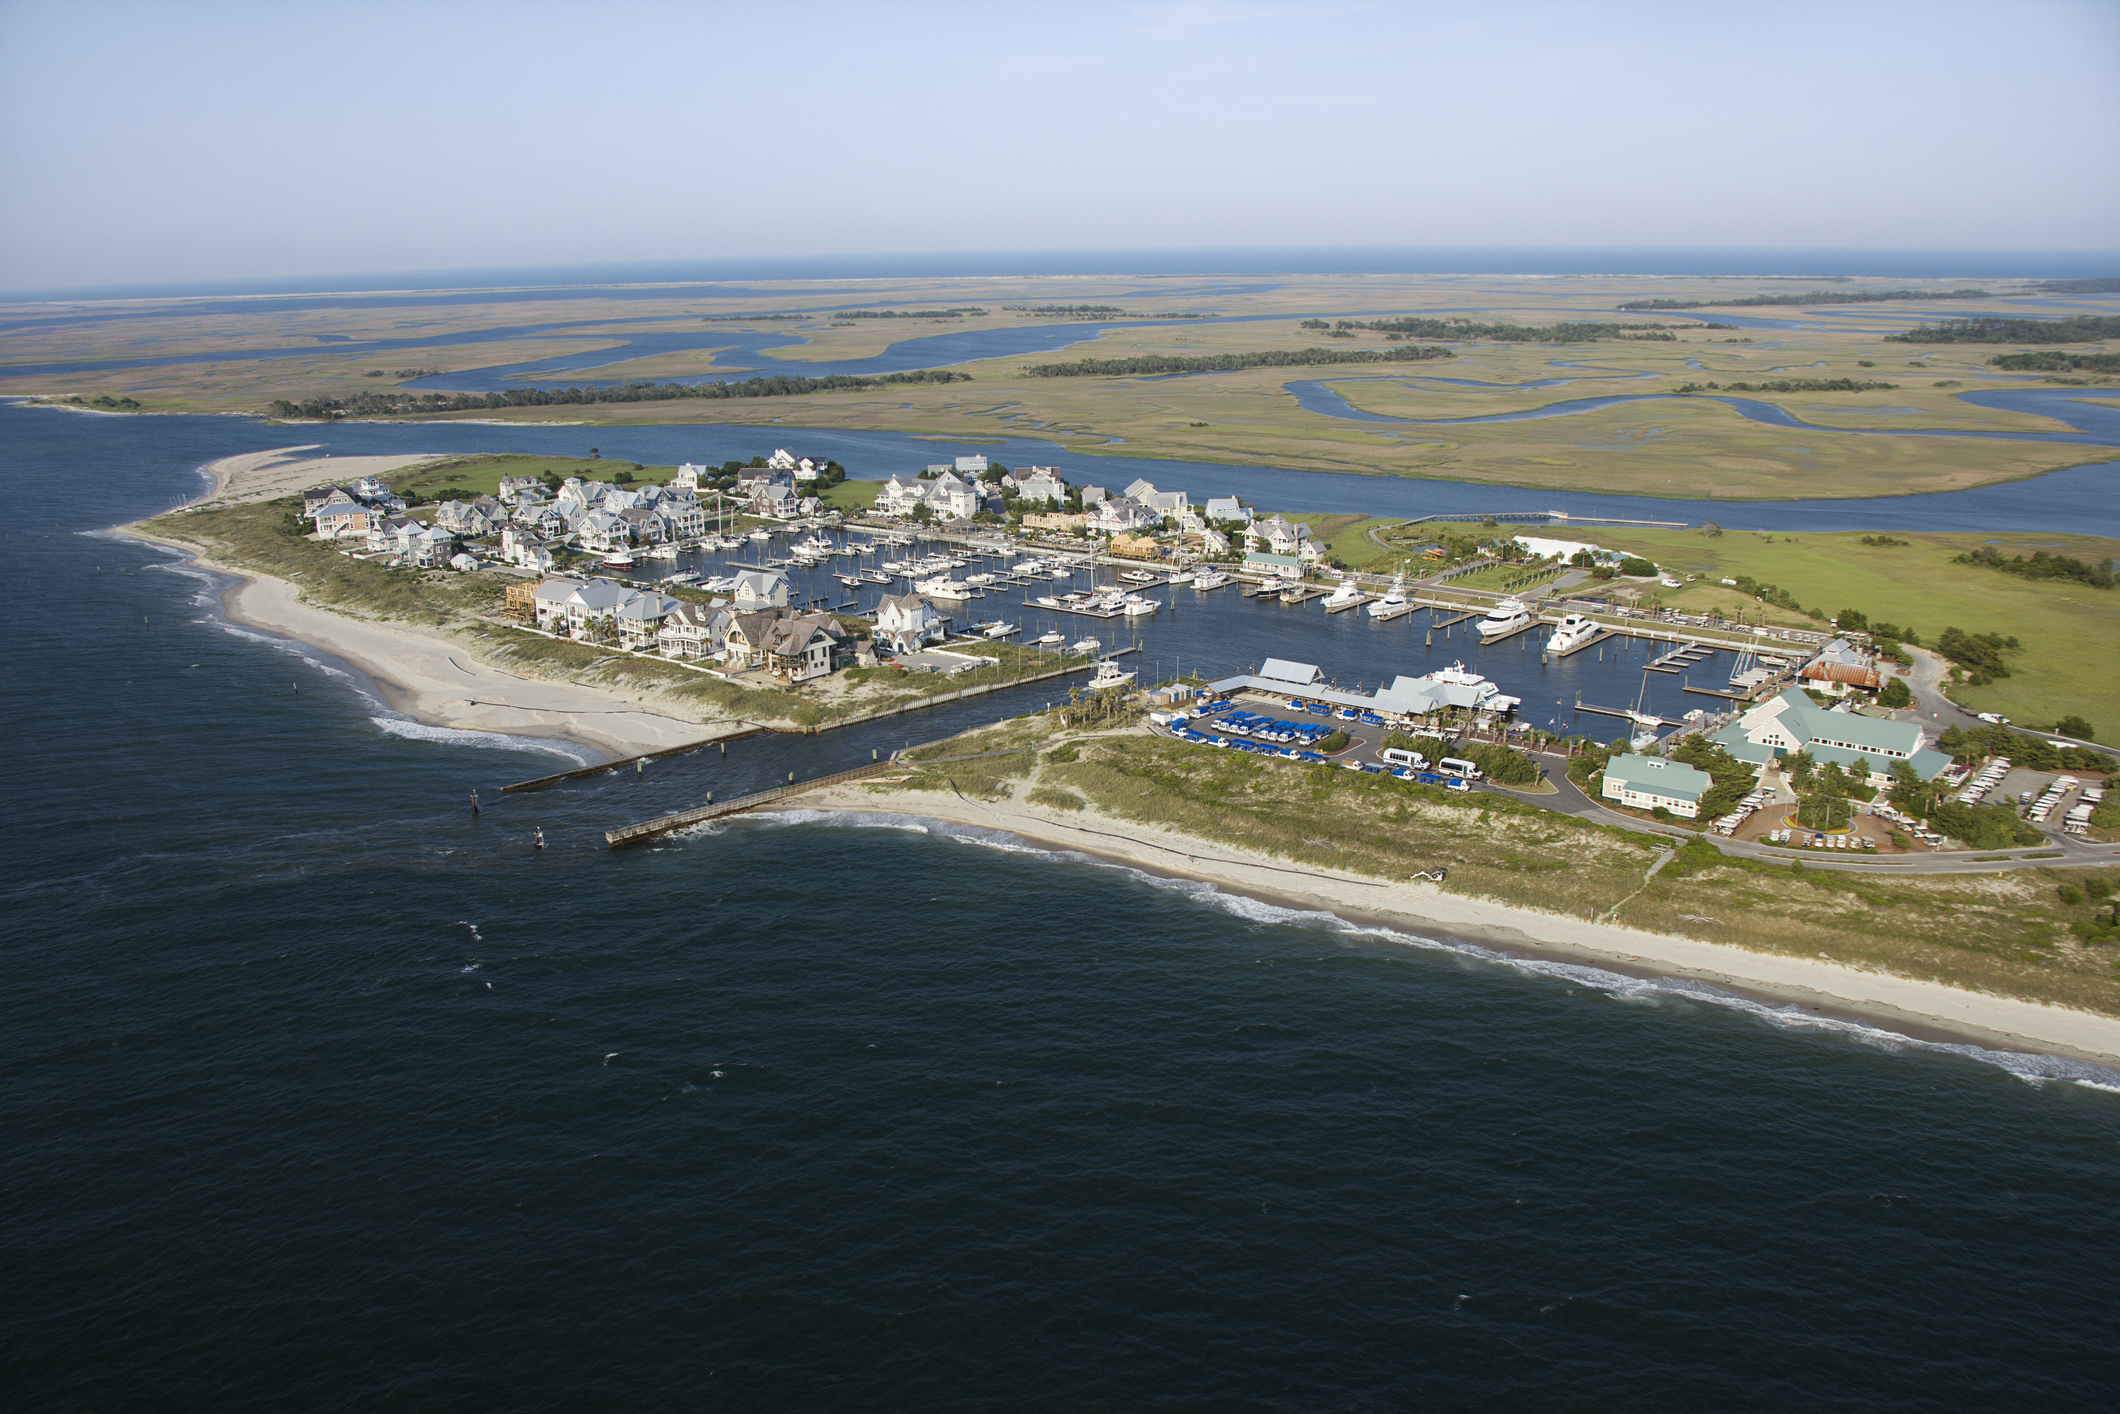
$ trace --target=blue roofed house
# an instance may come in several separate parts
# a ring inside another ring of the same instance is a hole
[[[1889,784],[1891,770],[1898,761],[1908,761],[1922,780],[1933,780],[1951,763],[1948,755],[1925,745],[1919,723],[1872,717],[1820,707],[1800,690],[1791,688],[1744,711],[1737,720],[1714,735],[1713,740],[1736,758],[1763,769],[1766,764],[1802,750],[1821,764],[1832,762],[1877,786]]]
[[[1602,796],[1636,809],[1653,810],[1661,806],[1674,816],[1696,818],[1701,797],[1712,787],[1712,777],[1690,765],[1656,756],[1625,754],[1612,756],[1604,770]]]

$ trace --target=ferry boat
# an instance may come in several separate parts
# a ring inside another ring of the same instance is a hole
[[[1509,634],[1529,624],[1533,617],[1529,609],[1518,599],[1511,597],[1499,601],[1476,626],[1482,640]]]
[[[1382,597],[1367,606],[1367,613],[1373,617],[1380,617],[1404,610],[1408,604],[1404,591],[1404,578],[1401,574],[1395,576],[1393,582]]]
[[[1365,597],[1357,586],[1355,580],[1350,576],[1340,580],[1333,593],[1324,602],[1323,607],[1328,611],[1335,611],[1353,606],[1362,602]]]
[[[1473,711],[1506,715],[1520,705],[1521,699],[1501,693],[1497,685],[1482,675],[1466,669],[1461,661],[1453,661],[1449,666],[1423,676],[1421,680],[1471,689]]]
[[[1588,616],[1580,613],[1569,613],[1557,625],[1547,643],[1547,651],[1556,653],[1567,652],[1583,645],[1595,637],[1599,630],[1597,623]]]
[[[1097,670],[1087,685],[1089,691],[1099,691],[1123,687],[1132,683],[1135,677],[1134,672],[1121,669],[1115,661],[1107,659],[1100,662]]]

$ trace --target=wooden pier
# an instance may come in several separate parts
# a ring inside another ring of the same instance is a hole
[[[1651,724],[1640,719],[1650,718],[1657,724],[1666,728],[1676,728],[1686,725],[1683,721],[1667,718],[1646,712],[1638,714],[1630,709],[1622,709],[1600,706],[1578,701],[1575,705],[1576,711],[1629,719],[1645,726]]]

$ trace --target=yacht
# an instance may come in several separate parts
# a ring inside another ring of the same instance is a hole
[[[633,567],[635,562],[632,556],[624,549],[620,549],[606,556],[602,561],[604,567],[616,569],[629,569]]]
[[[1087,685],[1087,691],[1098,691],[1125,687],[1134,681],[1135,675],[1132,671],[1122,670],[1115,661],[1107,659],[1100,662],[1097,670]]]
[[[977,572],[966,576],[964,582],[968,585],[983,588],[994,583],[997,577],[991,573]]]
[[[1121,600],[1122,611],[1129,616],[1141,616],[1155,614],[1161,606],[1158,602],[1135,593],[1127,593]]]
[[[969,600],[974,591],[967,585],[939,576],[932,579],[914,583],[913,592],[932,598],[959,601]]]
[[[1589,616],[1579,613],[1568,613],[1555,628],[1546,646],[1549,652],[1558,653],[1571,651],[1594,639],[1600,627]]]
[[[665,543],[652,546],[642,551],[642,557],[657,560],[674,560],[678,558],[679,550],[675,544]]]
[[[1141,587],[1153,585],[1159,582],[1159,576],[1153,573],[1137,570],[1129,570],[1123,572],[1118,576],[1120,580],[1128,584]]]
[[[1174,585],[1194,582],[1196,576],[1194,571],[1181,569],[1167,576],[1167,583]]]
[[[762,526],[748,533],[748,539],[754,542],[763,543],[770,541],[772,532]]]
[[[1512,596],[1498,602],[1476,626],[1483,641],[1514,632],[1533,621],[1531,611],[1520,601]]]
[[[1404,575],[1395,575],[1393,582],[1382,597],[1367,606],[1367,613],[1373,617],[1382,617],[1394,614],[1407,608],[1407,601],[1404,590]]]
[[[863,569],[858,576],[860,581],[871,584],[886,585],[891,584],[891,577],[875,569]]]
[[[1452,705],[1466,706],[1476,712],[1507,714],[1520,705],[1521,699],[1503,694],[1496,685],[1484,676],[1466,669],[1461,661],[1454,661],[1449,666],[1425,675],[1420,680],[1459,690],[1450,694]]]
[[[1209,569],[1198,572],[1193,578],[1193,587],[1198,591],[1212,590],[1225,586],[1232,580],[1227,573],[1217,570]]]
[[[985,637],[996,640],[1005,638],[1017,632],[1016,625],[1003,621],[998,621],[984,628]]]
[[[1101,649],[1101,643],[1096,637],[1085,637],[1070,645],[1069,652],[1083,654],[1095,654]]]
[[[1064,641],[1064,636],[1057,631],[1048,631],[1034,640],[1036,646],[1049,648],[1060,646]]]
[[[849,589],[859,589],[864,582],[860,576],[851,574],[837,574],[833,577],[844,586]]]
[[[1324,602],[1323,607],[1328,611],[1336,611],[1354,606],[1363,602],[1366,596],[1359,590],[1354,579],[1350,576],[1340,580],[1333,593]]]

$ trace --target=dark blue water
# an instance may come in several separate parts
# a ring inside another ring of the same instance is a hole
[[[1446,938],[1367,932],[980,836],[824,818],[742,826],[617,855],[600,843],[609,824],[865,752],[858,740],[756,743],[524,797],[491,788],[560,761],[533,747],[401,734],[351,680],[214,620],[209,589],[150,549],[88,533],[195,491],[200,461],[287,433],[230,420],[7,414],[0,440],[0,498],[17,585],[0,693],[18,749],[6,810],[1,1217],[10,1276],[0,1303],[0,1376],[15,1408],[1386,1408],[2095,1408],[2110,1405],[2119,1283],[2120,1097],[2084,1066],[1918,1045],[1560,964],[1495,962]]]

